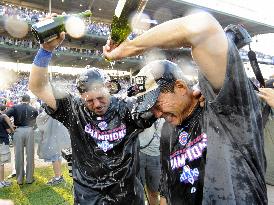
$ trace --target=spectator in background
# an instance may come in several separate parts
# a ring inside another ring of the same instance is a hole
[[[67,148],[71,147],[70,142],[69,133],[66,127],[60,122],[54,119],[50,116],[43,110],[36,119],[36,123],[38,128],[41,133],[41,138],[38,143],[38,153],[39,158],[43,159],[47,162],[52,162],[53,169],[54,173],[54,177],[46,183],[49,185],[56,185],[65,181],[62,175],[61,166],[61,150]]]
[[[266,101],[267,104],[273,108],[274,108],[274,88],[273,90],[274,83],[274,79],[271,79],[266,82],[266,88],[260,88],[259,90],[260,92],[258,93],[259,97]]]
[[[14,124],[16,128],[14,135],[15,153],[15,165],[17,181],[18,184],[21,185],[23,184],[23,180],[25,175],[24,170],[24,147],[26,147],[26,155],[27,155],[26,159],[27,163],[26,168],[26,184],[30,184],[34,182],[33,173],[34,175],[34,134],[35,120],[38,114],[37,110],[29,105],[30,101],[30,96],[26,94],[21,97],[21,104],[16,105],[9,109],[6,113],[9,117],[14,117]]]
[[[15,129],[13,122],[11,121],[9,117],[5,114],[4,114],[7,110],[7,106],[5,105],[0,104],[0,113],[4,119],[6,123],[9,127],[8,130],[9,128],[11,132],[9,133],[14,133]]]
[[[269,79],[271,80],[266,81],[266,88],[262,88],[260,89],[260,93],[258,95],[263,99],[270,105],[272,106],[272,110],[270,110],[271,113],[269,118],[266,123],[266,125],[264,129],[264,148],[266,156],[267,162],[267,166],[265,178],[267,184],[274,186],[274,160],[273,156],[274,150],[274,103],[274,79]]]
[[[10,162],[11,160],[11,155],[9,145],[9,133],[14,132],[14,130],[8,117],[4,114],[1,113],[6,110],[5,106],[1,105],[0,106],[0,188],[11,186],[11,182],[3,180],[5,179],[4,174],[4,166],[5,164]]]
[[[10,107],[14,106],[14,102],[10,99],[8,99],[6,105],[7,107],[12,108]]]
[[[159,187],[161,170],[160,155],[160,139],[162,127],[164,122],[164,118],[160,118],[155,121],[151,127],[144,129],[143,133],[142,131],[138,136],[140,143],[140,155],[139,153],[140,161],[140,178],[143,185],[146,189],[149,202],[150,205],[158,205],[159,203],[158,196],[159,198]]]

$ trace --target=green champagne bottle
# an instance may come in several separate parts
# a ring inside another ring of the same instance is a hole
[[[60,33],[67,30],[65,28],[65,23],[67,19],[71,16],[76,16],[82,18],[86,18],[91,16],[92,14],[90,10],[88,10],[86,11],[81,13],[69,15],[62,15],[36,23],[31,26],[31,31],[34,36],[39,43],[42,44],[46,42],[48,42],[57,38],[58,38]]]
[[[133,13],[139,14],[142,13],[145,7],[148,0],[119,0],[116,7],[114,16],[113,17],[111,27],[111,39],[117,44],[119,44],[125,40],[131,32],[131,29],[129,19]]]

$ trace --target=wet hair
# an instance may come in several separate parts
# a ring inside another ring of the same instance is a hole
[[[174,92],[175,84],[176,84],[176,80],[181,80],[190,88],[195,84],[185,76],[185,74],[180,66],[170,61],[166,60],[159,60],[153,62],[149,65],[147,66],[151,66],[154,67],[152,72],[154,75],[156,79],[155,79],[160,86],[160,92]],[[157,71],[161,70],[160,71],[160,72]]]
[[[175,82],[177,81],[172,81],[174,82],[171,82],[162,87],[160,87],[160,92],[162,93],[166,93],[170,92],[174,93],[175,86]]]
[[[83,72],[78,78],[76,84],[77,89],[79,92],[81,94],[93,89],[94,88],[102,87],[103,84],[104,86],[106,82],[109,81],[109,77],[101,70],[97,68],[93,67],[92,67]]]
[[[160,92],[165,93],[169,92],[173,92],[174,93],[175,86],[176,82],[176,80],[181,80],[186,84],[189,89],[193,89],[192,88],[195,84],[195,82],[190,80],[189,80],[183,76],[181,76],[181,77],[171,82],[167,83],[163,86],[161,86]]]

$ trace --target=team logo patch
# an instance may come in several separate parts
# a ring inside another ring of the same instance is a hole
[[[186,132],[184,131],[180,133],[179,137],[179,141],[181,145],[185,146],[187,143],[189,134]]]
[[[198,178],[199,174],[199,170],[196,168],[192,169],[187,165],[183,167],[183,172],[180,177],[180,181],[186,184],[189,183],[193,185],[194,183]]]
[[[104,121],[103,121],[99,123],[98,126],[101,130],[105,130],[107,127],[107,123]]]
[[[113,148],[113,144],[111,144],[107,141],[102,141],[101,143],[97,143],[99,148],[103,150],[105,152],[106,152],[111,149]]]

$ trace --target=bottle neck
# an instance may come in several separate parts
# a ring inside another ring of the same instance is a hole
[[[138,13],[142,13],[148,1],[149,0],[141,0],[136,11]]]
[[[87,18],[91,16],[92,14],[90,10],[87,10],[87,11],[76,14],[76,16],[80,17],[81,18]]]

